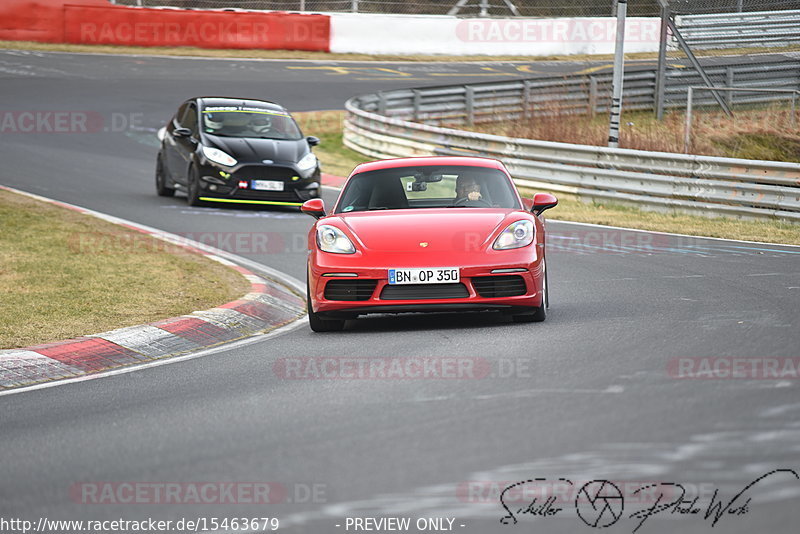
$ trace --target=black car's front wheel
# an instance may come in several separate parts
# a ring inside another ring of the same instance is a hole
[[[165,174],[165,170],[163,165],[162,154],[163,153],[159,152],[156,163],[155,179],[156,189],[158,196],[167,197],[171,197],[176,193],[174,188],[167,187],[167,180]]]
[[[200,199],[200,187],[199,174],[195,166],[191,166],[188,176],[187,193],[187,201],[190,206],[201,206],[205,204]]]

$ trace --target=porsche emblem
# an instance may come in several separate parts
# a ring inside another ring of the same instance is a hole
[[[424,248],[428,246],[430,244],[427,242],[420,242],[419,245],[420,247]]]

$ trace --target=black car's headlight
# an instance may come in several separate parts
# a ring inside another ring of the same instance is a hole
[[[216,148],[203,146],[202,152],[206,159],[212,162],[225,166],[232,167],[237,164],[237,160],[228,154],[221,150]]]
[[[528,220],[521,220],[513,223],[506,227],[496,239],[493,245],[493,249],[498,250],[514,249],[524,247],[532,243],[534,236],[534,226],[532,222]]]
[[[339,229],[330,225],[319,225],[316,231],[316,238],[318,246],[322,251],[343,254],[351,254],[355,253],[355,247],[348,237]]]
[[[302,172],[306,172],[312,170],[317,164],[317,157],[312,153],[310,152],[300,159],[300,160],[297,164],[298,169]]]

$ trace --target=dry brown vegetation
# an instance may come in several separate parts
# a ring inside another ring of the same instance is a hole
[[[752,159],[800,162],[800,113],[796,112],[794,122],[787,104],[779,104],[757,109],[737,110],[731,119],[721,111],[702,109],[696,110],[692,126],[690,153],[695,154]],[[602,146],[607,145],[608,131],[608,118],[604,115],[562,115],[553,113],[522,121],[509,121],[476,125],[472,130],[522,138]],[[663,121],[657,121],[651,112],[624,112],[621,126],[620,147],[665,152],[683,152],[685,114],[681,111],[674,111],[666,114]]]

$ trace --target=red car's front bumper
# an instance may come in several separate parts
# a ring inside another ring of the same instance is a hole
[[[308,276],[312,307],[315,312],[332,317],[351,317],[358,314],[424,311],[447,311],[493,309],[517,313],[526,309],[541,306],[543,296],[543,262],[532,246],[518,251],[505,251],[496,255],[502,261],[464,266],[464,258],[454,257],[444,267],[459,267],[461,281],[457,284],[434,284],[390,285],[388,281],[388,267],[363,267],[364,259],[318,252],[312,253]],[[398,257],[387,264],[394,268],[432,267],[421,263],[417,257]]]

